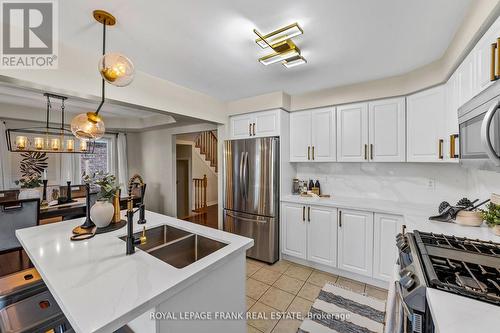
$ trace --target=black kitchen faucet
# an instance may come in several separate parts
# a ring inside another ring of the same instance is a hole
[[[145,227],[143,227],[143,231],[141,236],[137,238],[133,236],[133,215],[139,211],[139,219],[137,223],[142,225],[146,224],[145,213],[144,195],[146,184],[142,184],[142,191],[141,201],[138,208],[134,211],[133,202],[133,196],[129,196],[127,199],[127,226],[126,249],[126,254],[129,255],[135,253],[135,246],[141,244],[146,244]]]

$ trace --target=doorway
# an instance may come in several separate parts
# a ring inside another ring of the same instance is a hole
[[[190,176],[189,171],[189,160],[178,159],[176,162],[176,167],[177,173],[176,177],[177,191],[177,214],[178,218],[183,219],[189,217],[190,213],[189,204],[189,180]]]
[[[219,227],[218,194],[218,148],[217,131],[203,131],[176,135],[176,160],[177,170],[176,177],[177,187],[176,191],[177,195],[177,218],[215,228]]]

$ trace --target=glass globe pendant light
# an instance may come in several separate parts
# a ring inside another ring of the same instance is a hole
[[[133,81],[135,74],[135,69],[133,63],[125,56],[119,53],[106,53],[106,26],[112,26],[116,24],[116,18],[111,14],[102,10],[95,10],[93,13],[94,18],[103,25],[103,49],[102,56],[97,67],[102,78],[102,88],[101,101],[96,111],[79,114],[71,121],[71,130],[75,137],[84,141],[96,140],[102,138],[105,133],[105,125],[103,120],[99,113],[105,101],[105,82],[118,87],[123,87],[128,85]]]

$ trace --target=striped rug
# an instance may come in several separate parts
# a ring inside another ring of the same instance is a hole
[[[308,315],[304,320],[298,330],[298,333],[369,333],[373,332],[382,333],[384,329],[385,305],[384,301],[372,298],[329,283],[326,283],[311,308]]]

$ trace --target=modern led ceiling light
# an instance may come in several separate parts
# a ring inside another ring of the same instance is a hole
[[[283,66],[287,67],[285,68],[290,68],[303,64],[307,63],[307,60],[303,57],[299,55],[298,56],[291,58],[288,59],[282,62]]]
[[[134,64],[124,55],[117,53],[110,53],[106,54],[106,27],[116,25],[116,18],[111,14],[102,10],[94,10],[93,15],[94,19],[103,25],[103,47],[102,56],[98,64],[98,69],[102,79],[101,101],[95,112],[88,112],[77,115],[71,122],[71,130],[74,135],[81,140],[96,140],[102,137],[105,132],[105,125],[99,113],[105,101],[105,82],[118,87],[123,87],[128,85],[133,81],[135,74]]]
[[[261,48],[265,48],[269,47],[269,44],[272,45],[279,43],[297,36],[303,34],[303,29],[296,23],[287,26],[276,30],[257,39],[255,41]]]
[[[269,65],[275,63],[280,62],[287,68],[298,66],[307,62],[305,58],[301,54],[300,50],[291,39],[292,38],[297,36],[303,34],[303,31],[297,23],[294,23],[290,25],[279,29],[265,35],[263,35],[254,28],[254,33],[259,37],[254,41],[262,48],[271,48],[274,52],[265,56],[260,58],[258,61],[264,65]]]

